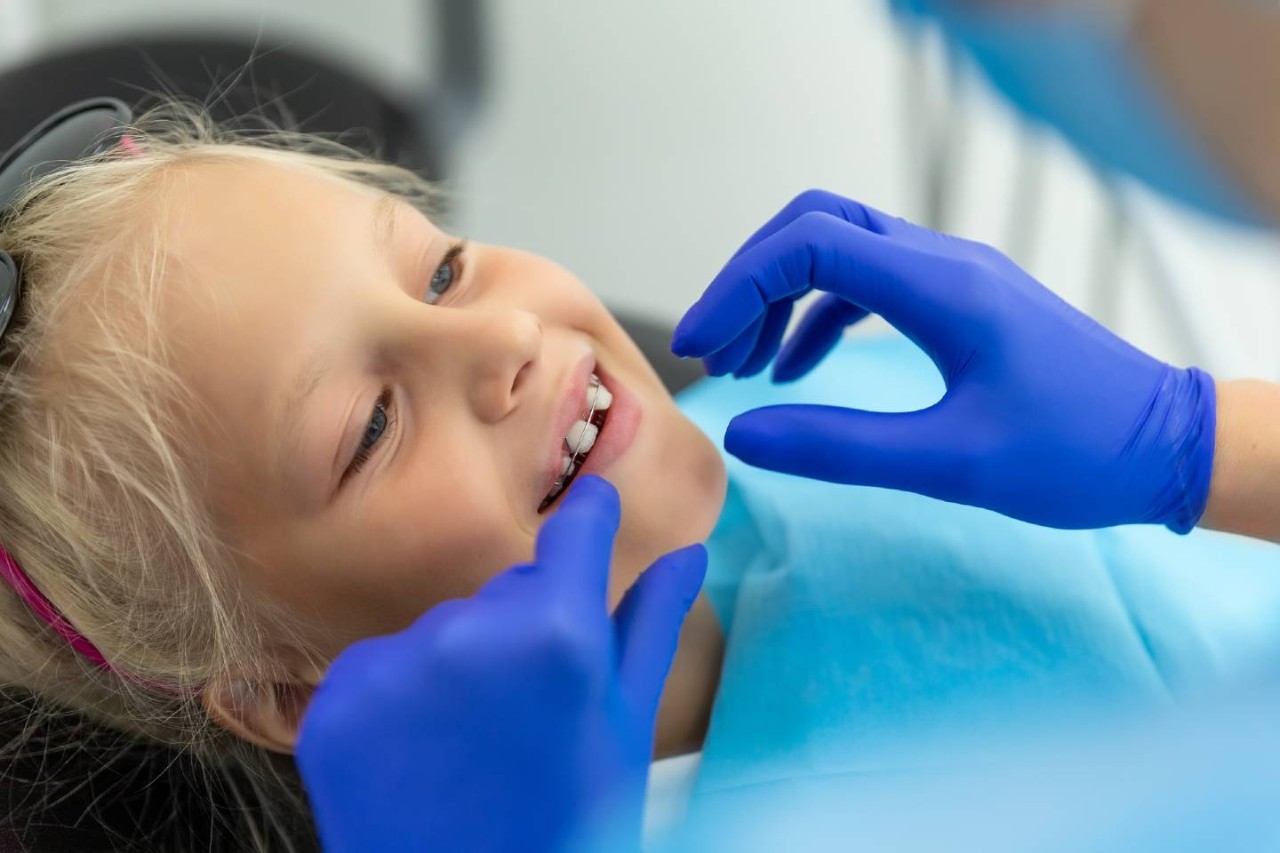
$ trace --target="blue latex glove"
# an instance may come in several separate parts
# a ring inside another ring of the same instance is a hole
[[[582,476],[538,534],[534,563],[517,566],[493,578],[474,597],[441,603],[401,633],[359,641],[338,655],[318,688],[303,719],[296,755],[326,851],[378,850],[548,851],[561,849],[581,829],[603,824],[638,839],[659,699],[685,615],[700,589],[706,566],[706,550],[699,544],[661,557],[639,578],[611,618],[606,599],[611,550],[621,514],[616,490],[600,477]]]
[[[787,405],[753,410],[733,419],[725,435],[725,449],[751,465],[824,480],[893,488],[991,509],[1019,519],[1057,528],[1085,528],[1147,522],[1186,532],[1198,524],[1207,503],[1215,442],[1216,398],[1213,379],[1198,369],[1177,370],[1134,348],[1061,300],[991,247],[930,231],[830,193],[803,193],[748,240],[680,321],[671,347],[678,356],[704,357],[710,374],[756,374],[777,354],[793,301],[813,288],[828,292],[809,311],[776,359],[775,380],[798,378],[817,364],[848,326],[871,312],[882,316],[927,352],[948,386],[942,401],[920,412],[886,414],[823,406]]]

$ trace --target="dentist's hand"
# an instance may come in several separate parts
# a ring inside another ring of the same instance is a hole
[[[1064,302],[991,247],[930,231],[827,192],[803,193],[748,240],[679,323],[671,347],[678,356],[703,357],[712,375],[758,373],[777,353],[793,301],[813,288],[826,291],[776,358],[775,380],[796,379],[817,364],[849,325],[872,312],[883,316],[931,356],[948,389],[940,402],[918,413],[886,414],[823,406],[777,406],[753,410],[733,419],[725,437],[725,449],[752,465],[819,479],[899,489],[986,508],[1050,527],[1083,528],[1147,522],[1186,532],[1197,524],[1205,510],[1214,458],[1216,399],[1213,379],[1197,369],[1178,370],[1134,348]]]
[[[681,625],[700,588],[706,566],[706,553],[700,544],[665,555],[640,577],[611,618],[606,597],[612,546],[621,515],[615,488],[598,477],[582,476],[538,534],[534,561],[499,574],[472,597],[440,604],[399,634],[359,641],[336,658],[305,712],[296,756],[326,851],[404,850],[557,851],[579,830],[599,820],[633,829],[636,846],[660,694],[674,655]]]

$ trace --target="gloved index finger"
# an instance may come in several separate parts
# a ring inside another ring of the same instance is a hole
[[[805,191],[797,196],[748,238],[732,256],[736,257],[793,222],[805,213],[820,212],[836,216],[854,225],[876,231],[875,220],[884,217],[879,212],[860,203],[828,191],[814,189]]]
[[[591,475],[582,475],[575,480],[556,512],[545,522],[538,534],[535,546],[535,564],[539,573],[548,579],[556,594],[579,597],[593,606],[595,602],[606,602],[613,544],[620,522],[620,502],[616,489],[604,479]]]
[[[799,194],[755,232],[735,251],[726,267],[741,255],[790,225],[802,216],[812,213],[825,213],[861,228],[878,233],[884,231],[887,217],[875,209],[828,191],[813,189]],[[723,271],[699,299],[682,317],[673,336],[671,347],[673,352],[682,356],[704,356],[725,346],[752,324],[768,307],[763,305],[758,312],[745,312],[742,318],[707,310],[705,303],[714,296],[712,290],[724,275]],[[720,343],[713,350],[692,352],[690,348],[702,350],[696,342],[708,325],[712,325]]]
[[[880,315],[932,354],[933,346],[951,339],[964,294],[954,283],[959,267],[956,259],[918,249],[908,240],[872,231],[823,212],[807,213],[730,261],[679,323],[673,341],[673,351],[682,356],[704,357],[724,346],[773,303],[814,288],[835,294],[868,312]]]

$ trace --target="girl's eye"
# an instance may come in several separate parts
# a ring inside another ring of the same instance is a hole
[[[357,473],[370,458],[375,447],[384,437],[393,425],[393,420],[389,412],[390,398],[390,390],[386,390],[378,399],[368,422],[360,444],[351,462],[343,476],[343,481]]]
[[[385,431],[387,420],[387,413],[380,399],[375,406],[361,443],[361,449],[366,450],[372,449]]]
[[[462,240],[449,249],[433,276],[423,300],[429,304],[434,304],[447,293],[461,274],[461,256],[466,246],[466,241]]]

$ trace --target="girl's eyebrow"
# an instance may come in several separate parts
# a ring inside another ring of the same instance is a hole
[[[279,438],[275,452],[277,477],[290,485],[290,489],[296,493],[300,491],[307,478],[299,468],[309,460],[300,460],[298,450],[304,446],[307,407],[306,403],[330,371],[330,365],[315,358],[313,353],[304,363],[278,411],[275,433]],[[337,453],[341,446],[341,441],[334,452],[332,466],[335,470],[338,464]]]
[[[386,254],[390,253],[393,242],[397,219],[396,213],[403,201],[399,196],[387,193],[381,196],[375,206],[373,221],[373,236],[374,244],[379,253]]]

